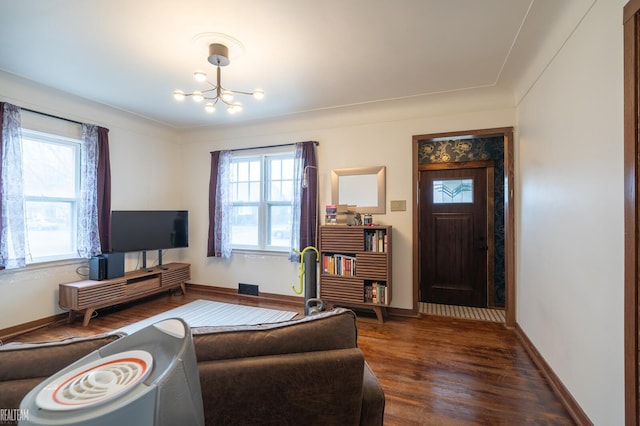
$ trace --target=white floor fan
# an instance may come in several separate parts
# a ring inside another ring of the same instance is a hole
[[[29,414],[19,425],[67,425],[116,426],[175,425],[179,424],[204,425],[203,405],[196,358],[190,330],[187,324],[181,319],[168,319],[154,324],[102,347],[55,374],[28,393],[23,400],[20,408]]]

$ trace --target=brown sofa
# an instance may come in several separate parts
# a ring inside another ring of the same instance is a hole
[[[335,310],[287,322],[241,327],[201,327],[192,329],[194,343],[198,364],[206,425],[245,425],[249,424],[300,425],[382,425],[385,399],[379,383],[365,362],[362,352],[357,348],[357,332],[354,312],[344,309]],[[83,356],[120,337],[117,333],[89,338],[68,339],[64,341],[39,344],[10,344],[0,348],[0,409],[18,408],[21,400],[28,391],[43,380]]]

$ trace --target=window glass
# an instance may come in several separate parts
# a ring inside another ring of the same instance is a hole
[[[27,233],[29,252],[34,261],[54,258],[58,255],[70,254],[75,252],[76,247],[73,229],[74,207],[74,203],[64,202],[48,202],[28,201],[25,203],[27,219]]]
[[[258,239],[259,221],[258,206],[235,205],[237,206],[232,207],[231,226],[231,242],[232,246],[257,246],[259,242]]]
[[[51,197],[61,197],[74,198],[76,191],[76,171],[74,165],[76,161],[77,147],[66,144],[59,144],[46,141],[39,141],[24,138],[23,143],[23,175],[25,196],[36,196],[45,195]]]
[[[449,180],[433,180],[433,204],[459,203],[473,203],[473,179],[453,179]]]
[[[230,167],[231,199],[232,202],[260,202],[260,180],[261,172],[260,159],[253,158],[241,159],[233,160]]]
[[[27,248],[27,263],[31,263],[77,257],[76,232],[77,211],[79,200],[80,170],[80,141],[54,135],[30,131],[23,128],[22,148]]]
[[[276,246],[289,247],[292,228],[291,221],[292,209],[291,205],[272,205],[269,209],[269,222],[270,227],[269,232],[269,245]]]

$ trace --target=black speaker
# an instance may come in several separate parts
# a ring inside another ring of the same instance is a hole
[[[89,264],[90,272],[89,277],[91,280],[95,280],[100,281],[106,279],[106,259],[102,256],[95,256],[90,258]]]
[[[118,278],[124,276],[124,253],[118,252],[111,253],[106,253],[102,255],[106,262],[106,279]]]

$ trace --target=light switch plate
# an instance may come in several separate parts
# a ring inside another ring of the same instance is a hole
[[[391,200],[390,203],[390,210],[393,211],[406,211],[406,200]]]

